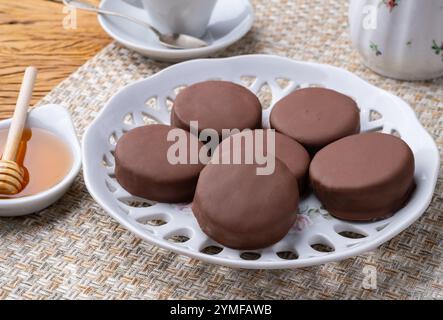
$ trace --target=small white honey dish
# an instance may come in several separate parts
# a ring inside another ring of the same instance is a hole
[[[70,115],[68,111],[60,105],[51,104],[38,107],[31,110],[28,114],[26,122],[26,127],[32,130],[39,129],[51,133],[66,146],[70,153],[71,158],[70,167],[62,178],[52,186],[47,189],[37,193],[9,199],[0,198],[0,217],[8,217],[25,215],[39,211],[49,206],[62,197],[69,188],[77,175],[81,167],[81,154],[80,147]],[[0,121],[0,130],[4,130],[10,127],[11,119]]]

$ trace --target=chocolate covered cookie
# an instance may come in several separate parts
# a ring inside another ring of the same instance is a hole
[[[303,194],[306,188],[310,158],[309,154],[303,146],[296,141],[284,135],[274,131],[273,142],[275,146],[270,146],[270,134],[271,130],[258,129],[256,130],[249,130],[233,135],[221,142],[215,151],[214,157],[218,155],[219,163],[222,163],[221,153],[231,147],[231,153],[229,159],[232,164],[234,161],[234,154],[233,150],[241,150],[240,162],[245,164],[247,160],[254,159],[258,152],[258,157],[262,158],[262,162],[271,156],[270,153],[272,153],[287,166],[290,172],[297,178],[300,194]],[[261,148],[257,150],[257,143],[261,143]]]
[[[284,134],[296,140],[307,148],[310,153],[313,154],[325,146],[333,142],[346,136],[358,133],[360,129],[359,110],[354,100],[347,96],[333,90],[322,88],[305,88],[293,92],[278,102],[273,109],[270,116],[271,127]]]
[[[204,168],[201,163],[191,164],[190,154],[191,150],[187,153],[185,163],[181,164],[171,164],[168,158],[168,150],[175,142],[167,139],[169,133],[171,129],[180,130],[182,134],[187,140],[187,146],[191,146],[191,141],[201,149],[203,146],[196,137],[183,130],[164,125],[149,125],[136,128],[124,134],[118,141],[116,146],[115,155],[116,164],[115,171],[115,176],[120,185],[132,195],[155,201],[172,203],[189,202],[192,200],[200,171]]]
[[[377,133],[365,133],[344,138],[327,146],[318,152],[313,159],[310,166],[310,179],[314,192],[325,207],[332,215],[340,219],[355,221],[373,221],[389,217],[405,205],[414,187],[414,156],[408,145],[402,140],[392,135]]]
[[[275,159],[275,172],[270,175],[257,175],[257,164],[246,165],[242,164],[208,164],[201,172],[192,206],[196,218],[202,230],[210,237],[221,244],[231,248],[242,250],[253,250],[270,246],[283,238],[295,222],[299,199],[297,182],[296,178],[280,160]]]
[[[190,121],[198,121],[198,126],[199,132],[204,129],[215,129],[221,138],[223,129],[237,129],[242,130],[248,128],[252,129],[261,128],[262,110],[260,102],[256,96],[251,91],[244,87],[231,82],[223,81],[206,81],[189,86],[180,92],[175,101],[171,113],[171,125],[190,131]]]

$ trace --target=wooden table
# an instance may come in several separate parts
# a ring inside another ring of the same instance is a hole
[[[49,92],[52,88],[69,75],[111,41],[98,24],[95,14],[76,11],[77,19],[77,29],[67,29],[63,27],[63,21],[67,14],[63,12],[63,5],[61,1],[49,0],[22,0],[18,1],[0,0],[0,119],[9,117],[14,108],[25,66],[34,65],[39,69],[39,73],[32,102],[34,104]],[[100,1],[88,0],[96,4]]]

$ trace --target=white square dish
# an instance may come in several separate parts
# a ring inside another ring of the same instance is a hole
[[[39,211],[49,206],[63,196],[69,188],[80,170],[81,166],[81,152],[74,126],[68,111],[60,105],[51,104],[35,108],[30,111],[27,118],[27,127],[44,129],[54,134],[64,142],[70,149],[72,156],[72,165],[66,176],[58,183],[49,189],[37,194],[15,199],[0,199],[0,217],[5,216],[21,216]],[[0,129],[9,127],[11,120],[9,119],[0,122]]]

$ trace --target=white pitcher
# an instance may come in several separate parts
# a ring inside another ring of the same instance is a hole
[[[352,43],[362,56],[365,64],[379,74],[389,77],[406,80],[424,80],[443,76],[443,0],[350,0],[349,19]]]

